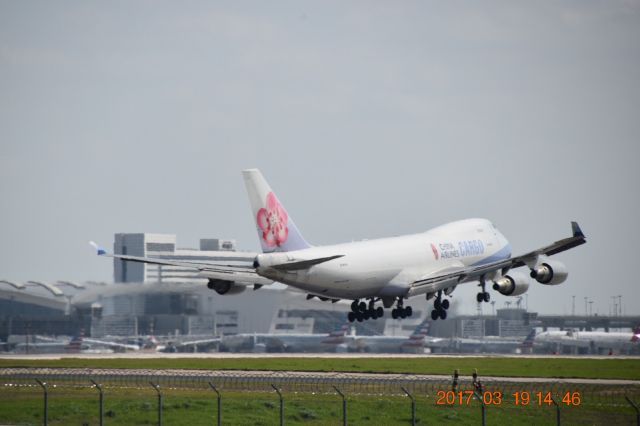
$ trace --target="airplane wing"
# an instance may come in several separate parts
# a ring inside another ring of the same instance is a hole
[[[196,340],[181,342],[174,342],[173,345],[175,347],[179,347],[196,346],[200,345],[216,343],[220,343],[222,338],[218,337],[214,337],[214,338]]]
[[[186,261],[182,261],[160,258],[113,254],[108,252],[99,246],[94,242],[89,242],[96,250],[99,256],[109,257],[126,261],[145,263],[158,265],[177,266],[183,268],[190,269],[204,277],[214,279],[234,282],[239,284],[248,285],[258,284],[261,285],[268,285],[273,283],[273,281],[260,276],[256,273],[254,268],[250,265],[233,265],[204,262]]]
[[[533,266],[540,255],[545,255],[549,256],[562,252],[585,243],[586,239],[577,222],[571,222],[572,228],[572,236],[555,242],[543,247],[519,256],[475,266],[463,267],[448,273],[425,277],[414,281],[411,285],[412,289],[429,286],[446,288],[464,282],[477,280],[488,274],[500,271],[504,274],[511,269],[527,265]]]
[[[100,345],[110,347],[136,351],[140,350],[140,345],[126,344],[106,341],[100,340],[83,338],[81,342],[86,343]]]

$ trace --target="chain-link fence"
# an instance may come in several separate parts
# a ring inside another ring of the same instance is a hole
[[[434,376],[390,374],[178,370],[12,368],[0,370],[0,424],[163,424],[275,424],[425,424],[430,423],[481,424],[485,423],[535,424],[640,424],[633,404],[640,401],[640,386],[637,382],[597,380],[508,379],[467,376]]]

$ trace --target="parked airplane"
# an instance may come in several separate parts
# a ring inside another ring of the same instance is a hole
[[[631,332],[581,331],[567,330],[555,331],[545,331],[536,335],[535,340],[540,343],[554,347],[556,352],[561,352],[563,347],[567,347],[575,350],[582,348],[594,353],[603,350],[629,350],[637,346],[640,341],[640,327],[637,327]]]
[[[361,336],[348,336],[351,341],[347,344],[350,351],[379,353],[412,352],[416,352],[420,353],[424,352],[425,348],[444,348],[448,346],[449,339],[430,336],[428,335],[430,326],[429,320],[426,320],[417,326],[413,333],[409,336],[391,336],[383,335]]]
[[[14,348],[14,352],[19,353],[100,353],[100,354],[117,352],[136,351],[140,349],[137,345],[124,344],[116,342],[87,338],[84,337],[83,332],[69,340],[63,339],[50,338],[45,336],[35,336],[35,342],[18,343]]]
[[[343,325],[338,329],[328,333],[247,333],[225,336],[220,339],[220,344],[223,349],[234,352],[243,351],[266,352],[335,352],[339,350],[339,346],[344,344],[352,338],[346,334],[350,331],[348,325]]]
[[[524,339],[520,338],[516,338],[495,336],[487,336],[475,338],[452,338],[449,349],[459,352],[486,353],[518,353],[524,350],[531,351],[536,333],[533,328],[528,335]]]
[[[528,291],[530,280],[527,275],[514,269],[526,265],[530,270],[530,277],[545,285],[556,285],[565,281],[568,274],[565,264],[547,257],[585,243],[586,239],[576,222],[572,222],[573,235],[522,255],[511,258],[511,245],[491,222],[485,219],[467,219],[446,224],[418,234],[325,246],[311,246],[306,240],[257,168],[242,171],[263,253],[256,255],[252,265],[241,266],[134,256],[108,253],[91,241],[98,254],[122,260],[188,268],[209,279],[208,287],[222,294],[240,293],[250,284],[256,289],[276,281],[299,289],[325,300],[352,299],[349,321],[360,321],[382,317],[384,312],[381,306],[375,307],[379,300],[386,309],[394,307],[391,312],[393,319],[409,317],[413,314],[411,306],[404,306],[405,299],[424,294],[427,300],[435,298],[431,315],[433,320],[446,318],[450,300],[444,298],[452,293],[459,284],[477,282],[480,288],[476,298],[477,302],[489,302],[490,296],[486,289],[487,280],[493,282],[493,289],[504,295],[517,296]]]

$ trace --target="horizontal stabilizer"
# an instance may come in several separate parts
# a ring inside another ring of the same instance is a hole
[[[273,266],[273,268],[279,270],[284,271],[288,271],[306,269],[310,268],[312,266],[332,260],[338,258],[345,256],[343,255],[335,255],[333,256],[313,259],[293,262],[289,263],[281,264]]]

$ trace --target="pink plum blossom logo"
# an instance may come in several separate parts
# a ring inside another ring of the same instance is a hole
[[[262,238],[268,247],[280,246],[286,242],[289,231],[287,227],[288,217],[287,213],[278,200],[273,192],[269,192],[266,198],[266,208],[261,208],[257,214],[257,223],[262,233]]]

